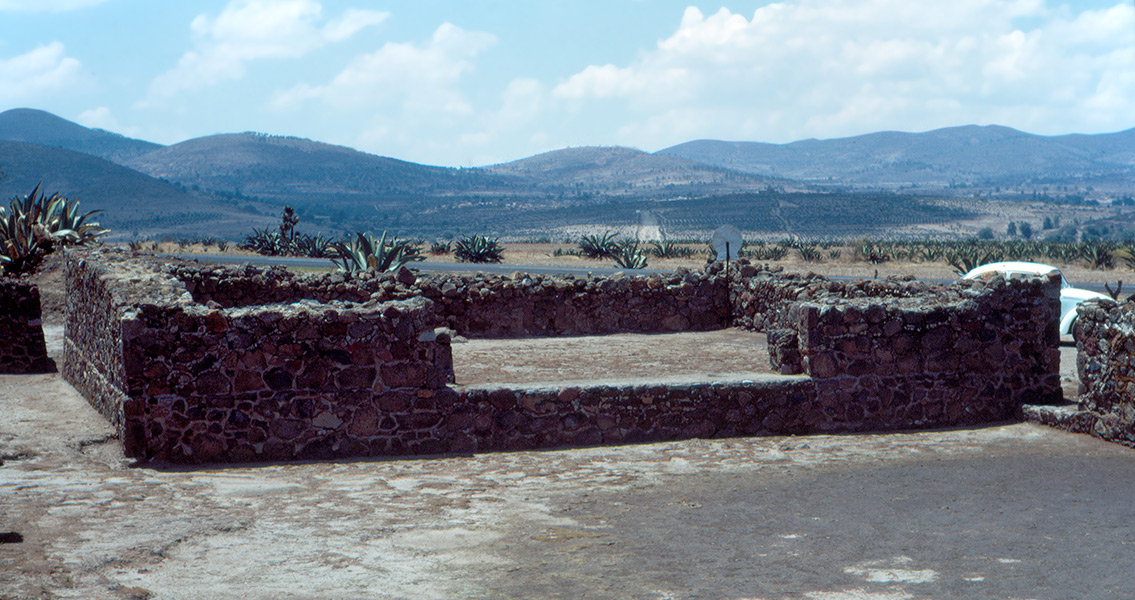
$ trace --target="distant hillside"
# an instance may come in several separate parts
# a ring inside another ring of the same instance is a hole
[[[121,135],[97,129],[87,128],[44,111],[24,108],[8,110],[0,114],[0,141],[25,142],[75,151],[106,159],[118,163],[161,147],[157,144],[125,137]]]
[[[193,139],[158,149],[130,160],[127,165],[141,172],[185,185],[263,197],[276,197],[282,200],[297,194],[372,194],[447,192],[491,186],[492,181],[479,171],[427,166],[369,154],[348,148],[298,138],[273,136],[254,133],[216,135]]]
[[[1109,134],[1043,137],[999,126],[964,126],[919,133],[882,132],[848,138],[825,140],[805,140],[782,145],[748,142],[730,142],[703,140],[685,143],[659,151],[661,155],[676,156],[703,163],[768,176],[776,176],[816,183],[874,189],[933,188],[1059,184],[1091,185],[1092,181],[1106,182],[1135,176],[1135,129]]]
[[[785,181],[704,164],[676,156],[649,153],[625,147],[581,147],[553,151],[511,162],[484,168],[489,172],[523,178],[529,185],[554,193],[586,193],[625,196],[684,196],[692,194],[715,194],[757,190],[774,184],[783,185]]]
[[[83,212],[94,210],[107,211],[97,217],[100,223],[113,229],[113,237],[124,238],[152,236],[182,232],[187,235],[238,235],[248,231],[252,223],[260,225],[274,220],[239,210],[232,204],[190,193],[168,182],[155,179],[98,157],[63,149],[18,142],[0,142],[0,170],[5,176],[0,182],[0,197],[5,200],[30,193],[38,183],[46,193],[58,192],[66,197],[78,199]]]
[[[417,164],[305,139],[250,133],[214,135],[163,146],[81,126],[39,110],[18,109],[0,113],[0,192],[7,197],[25,194],[42,180],[48,190],[80,197],[86,210],[108,209],[103,221],[124,237],[166,235],[243,237],[254,227],[274,225],[284,204],[296,208],[301,230],[336,235],[361,230],[448,238],[467,233],[545,237],[616,227],[701,235],[726,222],[768,236],[839,237],[866,235],[970,235],[983,226],[1004,232],[1008,220],[1032,219],[1038,227],[1045,216],[1076,224],[1102,218],[1132,220],[1120,209],[1135,192],[1135,129],[1113,134],[1041,137],[1002,127],[958,127],[917,134],[886,132],[835,140],[806,140],[784,145],[704,140],[678,145],[653,154],[622,147],[569,148],[484,168],[458,169]],[[1080,215],[1080,207],[1101,214]]]

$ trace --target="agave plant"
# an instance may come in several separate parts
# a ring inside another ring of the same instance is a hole
[[[0,208],[0,265],[5,273],[23,273],[32,271],[56,245],[91,245],[110,232],[95,222],[88,222],[89,217],[103,211],[93,211],[83,214],[78,213],[78,201],[72,201],[56,193],[46,197],[38,184],[28,196],[12,199],[8,209]]]
[[[758,246],[751,249],[743,249],[741,256],[746,257],[751,257],[755,260],[764,261],[775,261],[783,259],[788,254],[788,248],[782,245],[774,245],[770,246]]]
[[[1000,261],[1003,257],[999,251],[991,247],[974,244],[967,244],[948,248],[944,255],[946,261],[958,275],[964,275],[978,266],[987,263]]]
[[[812,244],[806,244],[802,243],[797,245],[797,250],[802,260],[806,262],[823,262],[823,255],[822,251]]]
[[[690,258],[695,254],[695,250],[686,246],[683,246],[673,241],[657,241],[652,243],[652,246],[647,252],[660,259],[671,258]]]
[[[456,259],[461,262],[480,263],[500,263],[503,258],[503,248],[499,243],[498,239],[491,239],[478,235],[474,235],[461,238],[455,242],[453,252]]]
[[[339,242],[335,246],[338,257],[332,260],[340,271],[355,272],[367,270],[381,272],[394,271],[411,262],[425,260],[420,248],[411,242],[393,237],[388,240],[386,232],[379,238],[357,231],[356,237],[348,242]]]
[[[1115,245],[1107,242],[1094,241],[1092,242],[1082,242],[1078,250],[1081,258],[1087,262],[1091,268],[1096,270],[1113,268],[1114,264],[1114,257]]]
[[[589,258],[595,258],[599,259],[612,257],[618,246],[614,240],[616,233],[612,232],[604,232],[603,234],[583,235],[578,244],[579,248],[583,255]]]
[[[335,258],[338,254],[334,240],[321,234],[312,235],[302,234],[295,234],[289,249],[291,254],[313,258]]]
[[[262,230],[254,229],[252,234],[248,235],[240,245],[241,249],[246,249],[262,255],[273,256],[285,255],[289,253],[289,245],[277,229],[266,228]]]
[[[1112,254],[1114,258],[1122,260],[1129,269],[1135,269],[1135,248],[1127,247],[1116,249]]]
[[[628,241],[617,245],[613,253],[613,257],[617,266],[621,268],[630,269],[642,269],[647,267],[647,257],[639,247],[637,242]]]
[[[447,241],[438,241],[430,244],[429,250],[429,254],[434,255],[446,255],[450,253],[452,249],[451,247],[451,243]]]

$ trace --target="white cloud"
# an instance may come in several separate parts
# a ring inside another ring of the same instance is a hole
[[[358,56],[329,82],[322,85],[300,85],[276,95],[272,104],[279,109],[295,108],[307,101],[316,100],[340,109],[363,108],[374,109],[377,105],[392,104],[411,112],[469,114],[473,109],[460,92],[457,85],[463,76],[474,68],[472,58],[497,41],[491,34],[467,31],[446,22],[438,28],[427,42],[420,44],[389,42],[375,52]]]
[[[882,129],[924,130],[947,125],[996,122],[1041,133],[1130,128],[1135,100],[1135,8],[1128,2],[1101,10],[1072,13],[1065,7],[1050,8],[1045,0],[956,0],[949,2],[912,2],[908,0],[788,0],[759,8],[750,19],[723,9],[708,17],[695,8],[687,8],[676,31],[628,65],[589,65],[554,87],[553,96],[585,111],[621,101],[632,117],[612,142],[654,148],[683,141],[690,136],[777,141],[856,134]]]
[[[0,11],[43,12],[64,12],[94,6],[105,2],[105,0],[0,0]]]
[[[36,98],[49,93],[71,91],[86,84],[87,78],[79,61],[65,55],[64,45],[59,42],[53,42],[9,59],[0,58],[0,99],[23,100]]]
[[[81,113],[77,118],[77,122],[87,127],[104,129],[110,131],[118,132],[122,126],[107,106],[101,106],[96,108],[87,110]]]
[[[100,106],[95,108],[86,110],[79,114],[75,121],[80,124],[92,128],[96,128],[132,137],[148,139],[141,127],[123,125],[108,106]],[[173,138],[173,141],[181,141],[184,137]]]
[[[324,21],[321,5],[313,0],[232,0],[218,16],[200,15],[190,23],[195,48],[183,54],[176,67],[158,76],[151,84],[145,105],[189,91],[240,78],[244,75],[247,63],[257,60],[299,57],[320,46],[345,40],[363,29],[383,22],[389,13],[354,9],[346,11],[341,17]]]

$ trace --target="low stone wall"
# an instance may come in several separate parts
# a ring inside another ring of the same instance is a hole
[[[277,460],[514,449],[753,434],[857,431],[962,425],[1013,418],[1023,402],[1048,402],[1058,397],[1057,282],[978,282],[945,288],[897,281],[835,282],[816,277],[784,276],[743,263],[727,274],[721,269],[640,277],[418,276],[407,270],[392,276],[294,275],[283,270],[169,265],[107,252],[69,253],[67,279],[73,304],[69,313],[66,374],[120,430],[128,455],[181,462]],[[466,336],[560,335],[720,328],[731,320],[740,325],[769,332],[770,354],[780,370],[797,376],[761,376],[734,382],[572,387],[454,387],[447,325]]]
[[[0,278],[0,374],[14,374],[54,372],[56,368],[54,361],[48,357],[42,328],[40,296],[37,286],[18,279]]]
[[[1080,387],[1079,411],[1075,418],[1067,419],[1061,424],[1075,431],[1087,432],[1107,440],[1135,447],[1135,305],[1129,301],[1122,304],[1106,300],[1084,302],[1078,309],[1078,315],[1073,331],[1077,346]]]
[[[107,255],[75,253],[68,262],[67,281],[72,290],[67,333],[65,375],[120,432],[128,456],[183,461],[217,461],[303,458],[332,451],[337,455],[370,454],[366,420],[394,397],[416,397],[445,386],[453,377],[448,331],[435,329],[440,321],[431,301],[425,299],[357,304],[312,302],[225,309],[199,305],[162,266],[140,260],[106,260]],[[333,450],[315,450],[325,444]]]
[[[702,271],[640,276],[586,277],[515,274],[435,275],[419,276],[405,268],[396,274],[336,273],[314,276],[298,275],[281,268],[268,269],[191,266],[178,267],[172,274],[183,281],[198,303],[231,307],[293,302],[306,299],[321,302],[337,300],[358,302],[400,300],[421,296],[436,302],[446,325],[465,337],[506,337],[592,335],[631,332],[703,331],[724,328],[729,315],[726,284],[720,267]]]
[[[878,406],[903,405],[922,413],[915,420],[963,425],[1012,418],[1023,404],[1053,404],[1061,401],[1058,337],[1059,280],[995,281],[984,283],[962,281],[936,294],[916,297],[825,299],[789,303],[781,322],[789,333],[770,337],[770,358],[788,361],[779,365],[781,372],[802,372],[815,380],[820,398],[831,397],[835,404],[850,404],[858,398],[877,398]]]
[[[898,279],[864,279],[837,281],[813,274],[803,275],[760,268],[754,265],[740,264],[735,269],[731,278],[731,308],[733,325],[756,331],[767,332],[786,327],[784,320],[792,303],[799,301],[827,301],[835,299],[870,298],[878,299],[895,298],[928,297],[941,292],[945,289],[944,285]]]

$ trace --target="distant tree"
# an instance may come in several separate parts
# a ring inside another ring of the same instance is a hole
[[[1042,226],[1042,230],[1050,230],[1055,228],[1055,225],[1051,217],[1046,216],[1043,221]]]
[[[1021,221],[1018,225],[1018,229],[1021,236],[1026,239],[1031,239],[1033,232],[1031,224],[1025,221]]]
[[[977,232],[977,238],[983,240],[992,240],[994,237],[994,233],[992,227],[986,226],[988,227],[984,227]]]
[[[1017,224],[1013,221],[1009,221],[1007,227],[1006,232],[1008,236],[1013,236],[1017,235]]]

